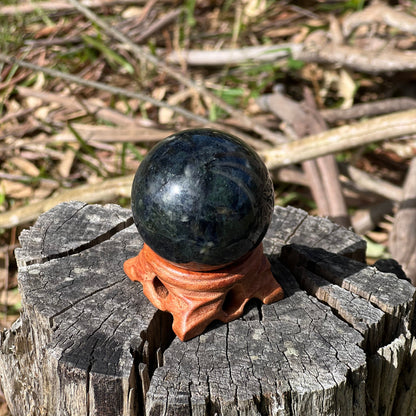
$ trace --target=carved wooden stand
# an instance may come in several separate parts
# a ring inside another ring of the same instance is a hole
[[[181,342],[172,331],[172,315],[155,308],[143,294],[142,285],[130,280],[123,271],[123,262],[137,254],[142,243],[129,211],[114,205],[102,206],[73,202],[60,205],[40,217],[34,226],[20,234],[21,249],[16,252],[23,309],[20,319],[0,336],[0,374],[3,391],[13,416],[42,415],[150,416],[171,415],[179,416],[198,415],[309,416],[416,415],[416,330],[414,322],[415,288],[402,278],[401,270],[394,261],[377,262],[376,267],[365,265],[365,243],[356,234],[325,219],[309,216],[301,210],[277,207],[263,245],[274,275],[285,292],[285,298],[269,305],[248,301],[241,317],[228,323],[212,323],[210,329],[186,342]]]
[[[165,260],[149,248],[145,243],[138,256],[126,261],[124,265],[124,270],[131,280],[141,282],[143,286],[143,292],[153,305],[161,310],[170,312],[173,316],[173,330],[182,342],[201,334],[208,325],[215,320],[219,320],[225,323],[234,320],[243,314],[244,307],[250,299],[255,298],[267,304],[280,300],[284,295],[282,289],[273,276],[270,264],[263,252],[262,244],[236,263],[222,268],[209,271],[186,270]]]

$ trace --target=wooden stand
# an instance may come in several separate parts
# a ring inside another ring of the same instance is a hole
[[[123,272],[123,261],[135,255],[142,244],[128,211],[115,205],[99,206],[74,202],[60,205],[40,217],[36,224],[20,236],[22,248],[17,250],[23,311],[20,319],[1,335],[0,374],[3,390],[13,415],[155,415],[338,415],[414,415],[416,411],[416,346],[413,321],[415,289],[408,281],[398,278],[402,272],[394,261],[384,261],[371,268],[364,263],[365,243],[355,234],[324,219],[307,216],[305,212],[291,208],[276,208],[271,226],[263,244],[274,274],[285,292],[285,299],[270,305],[249,301],[242,317],[228,323],[214,322],[203,334],[183,343],[173,334],[171,314],[157,310],[142,293],[141,286],[131,281]]]
[[[124,270],[131,280],[141,282],[143,286],[143,293],[157,309],[170,312],[173,316],[173,332],[183,341],[188,340],[202,333],[210,323],[216,320],[226,323],[232,321],[243,314],[245,305],[250,299],[255,298],[267,304],[280,300],[284,297],[282,288],[273,277],[270,264],[263,252],[262,244],[237,262],[222,268],[209,271],[186,270],[176,266],[157,255],[148,245],[144,245],[138,256],[127,260],[124,264]]]

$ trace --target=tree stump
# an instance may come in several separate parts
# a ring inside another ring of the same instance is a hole
[[[415,289],[404,277],[400,267],[393,261],[383,261],[370,268],[365,263],[365,243],[357,235],[325,219],[313,217],[298,209],[276,207],[271,225],[263,243],[275,276],[284,289],[286,297],[273,305],[265,305],[252,300],[247,306],[243,317],[227,324],[213,323],[203,335],[181,343],[172,332],[170,314],[156,310],[144,296],[140,284],[130,281],[123,272],[123,262],[137,253],[143,244],[133,223],[130,212],[115,205],[99,206],[73,202],[59,205],[39,218],[35,225],[20,235],[22,247],[16,251],[23,310],[20,319],[1,335],[0,374],[4,393],[13,415],[194,415],[414,415],[416,411],[416,346],[413,321]]]

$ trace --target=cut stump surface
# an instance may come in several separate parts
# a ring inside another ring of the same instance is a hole
[[[59,205],[39,218],[35,225],[20,235],[21,247],[16,253],[23,310],[20,319],[1,335],[0,373],[3,390],[13,415],[228,415],[414,415],[416,411],[416,346],[413,321],[415,289],[403,276],[401,269],[394,261],[383,261],[370,268],[365,263],[365,243],[357,235],[325,219],[313,217],[298,209],[276,207],[271,225],[263,243],[275,277],[285,290],[286,298],[269,306],[253,300],[247,305],[243,317],[226,324],[214,322],[205,333],[184,343],[173,335],[171,314],[156,310],[143,294],[141,284],[130,281],[123,271],[123,261],[136,255],[143,244],[133,223],[130,212],[115,205],[101,206],[72,202]]]

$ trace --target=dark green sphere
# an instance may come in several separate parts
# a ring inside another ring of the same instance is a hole
[[[145,243],[155,252],[166,260],[184,266],[188,263],[219,267],[237,260],[260,244],[270,223],[274,204],[273,185],[266,167],[256,152],[238,138],[218,130],[206,129],[184,130],[168,137],[153,148],[141,163],[136,173],[132,188],[132,209],[134,221]]]

